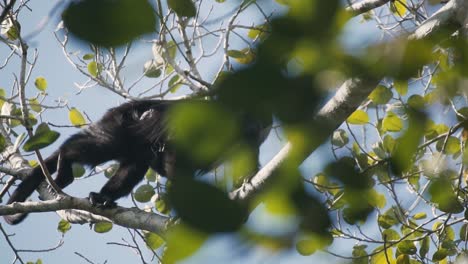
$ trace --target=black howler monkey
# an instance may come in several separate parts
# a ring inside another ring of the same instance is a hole
[[[171,138],[169,134],[166,119],[168,111],[171,107],[187,100],[171,101],[142,100],[129,102],[108,110],[100,120],[70,137],[50,156],[45,160],[45,164],[50,173],[57,173],[55,181],[59,187],[63,188],[73,182],[72,165],[75,162],[93,167],[110,160],[117,160],[121,164],[113,177],[111,177],[98,193],[91,192],[89,198],[92,203],[99,206],[114,206],[116,200],[129,194],[134,187],[142,180],[146,171],[150,167],[160,174],[172,179],[176,174],[178,153],[171,145]],[[266,137],[272,122],[271,117],[257,120],[243,115],[238,115],[241,133],[244,138],[257,149]],[[36,166],[23,180],[9,198],[8,204],[25,201],[45,179],[40,166]],[[19,224],[28,214],[16,214],[4,217],[6,222],[10,224]],[[195,168],[200,171],[206,171],[213,168]],[[210,167],[216,166],[214,161]],[[202,103],[211,103],[209,100]]]

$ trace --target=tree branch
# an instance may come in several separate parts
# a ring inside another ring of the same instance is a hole
[[[0,215],[10,215],[16,213],[46,212],[61,211],[61,217],[70,222],[79,223],[98,222],[107,221],[124,227],[151,231],[163,237],[170,220],[169,217],[143,211],[137,208],[126,208],[118,206],[111,209],[102,209],[92,205],[87,199],[66,196],[62,196],[58,199],[36,202],[29,202],[15,203],[7,205],[0,205]],[[86,221],[79,221],[84,218]]]

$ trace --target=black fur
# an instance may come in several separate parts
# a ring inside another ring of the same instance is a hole
[[[156,172],[169,178],[174,178],[176,166],[176,152],[170,145],[165,117],[170,107],[180,101],[163,101],[146,100],[129,102],[108,110],[100,120],[70,137],[49,157],[44,161],[51,174],[57,172],[55,181],[59,187],[63,188],[73,182],[72,163],[76,162],[93,167],[110,160],[117,160],[120,164],[119,168],[98,193],[90,193],[89,199],[94,204],[100,206],[114,206],[116,200],[129,194],[132,190],[142,179],[148,168],[152,167]],[[9,198],[8,204],[25,201],[41,183],[45,179],[41,169],[38,165],[31,172],[19,185]],[[265,130],[271,125],[271,118],[266,122],[258,122],[245,118],[242,124],[242,132],[249,142],[257,147],[262,143],[266,136]],[[10,224],[19,224],[28,214],[16,214],[4,217],[6,222]],[[60,164],[57,164],[60,156]],[[208,168],[200,168],[204,171]]]

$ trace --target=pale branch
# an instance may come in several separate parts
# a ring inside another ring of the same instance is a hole
[[[301,153],[302,157],[294,157],[294,159],[299,159],[301,162],[314,152],[317,147],[337,128],[345,121],[347,117],[355,111],[374,89],[378,84],[380,80],[367,78],[354,78],[346,80],[336,93],[318,113],[313,119],[316,123],[320,124],[320,133],[314,143],[307,146],[308,151]],[[245,200],[250,199],[272,178],[275,173],[291,156],[292,145],[289,141],[257,174],[239,188],[230,193],[230,198]],[[441,32],[441,27],[454,24],[450,22],[455,18],[443,14],[457,14],[456,19],[458,25],[465,25],[461,22],[467,21],[468,14],[466,12],[468,4],[468,0],[452,0],[429,18],[431,27],[427,27],[427,23],[422,23],[421,25],[410,38],[413,39],[422,39],[428,37],[437,32]],[[465,12],[459,12],[462,7]],[[434,23],[434,19],[439,20]]]
[[[392,0],[362,0],[364,1],[357,2],[346,8],[346,11],[351,12],[356,15],[364,13],[384,5]]]
[[[14,203],[7,205],[0,205],[0,215],[9,215],[17,213],[47,212],[62,211],[65,215],[64,219],[70,222],[79,223],[88,223],[91,218],[95,222],[109,221],[117,225],[128,228],[139,229],[153,232],[159,235],[163,236],[170,221],[169,217],[141,210],[137,208],[126,208],[118,206],[110,209],[102,209],[92,205],[88,199],[79,198],[67,196],[61,196],[60,198],[46,201]],[[83,216],[86,221],[80,222],[78,217]]]
[[[426,20],[410,35],[409,39],[422,39],[434,34],[441,30],[445,30],[451,27],[459,27],[464,24],[464,17],[466,17],[466,7],[462,6],[467,5],[466,0],[452,0],[445,5],[432,15],[431,17]],[[461,10],[463,10],[462,15],[460,13]]]

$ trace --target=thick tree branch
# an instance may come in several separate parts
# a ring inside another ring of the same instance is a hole
[[[137,208],[130,208],[118,207],[111,209],[101,209],[94,206],[86,199],[65,196],[58,199],[36,202],[31,202],[15,203],[8,205],[0,205],[0,215],[8,215],[16,213],[45,212],[62,211],[62,218],[70,222],[79,222],[79,216],[85,216],[86,221],[81,223],[89,222],[90,218],[94,222],[109,221],[124,227],[145,230],[153,232],[163,236],[169,223],[169,217],[143,211]],[[68,213],[72,210],[74,213]]]
[[[344,82],[337,92],[317,114],[313,119],[320,124],[320,139],[308,146],[308,151],[304,152],[301,157],[295,157],[295,160],[299,158],[301,162],[307,158],[330,134],[344,122],[349,115],[353,113],[368,96],[378,84],[380,80],[376,80],[365,78],[353,78]],[[456,24],[460,26],[467,20],[468,15],[466,12],[468,4],[468,0],[452,0],[433,15],[414,32],[409,38],[412,39],[421,39],[429,37],[436,33],[441,32],[443,28]],[[282,165],[287,161],[291,153],[292,145],[288,142],[271,161],[267,163],[249,182],[245,183],[238,189],[231,192],[230,197],[234,199],[239,199],[243,200],[250,199],[265,185],[278,169]],[[446,33],[450,34],[448,30]],[[464,10],[464,12],[459,11]]]

